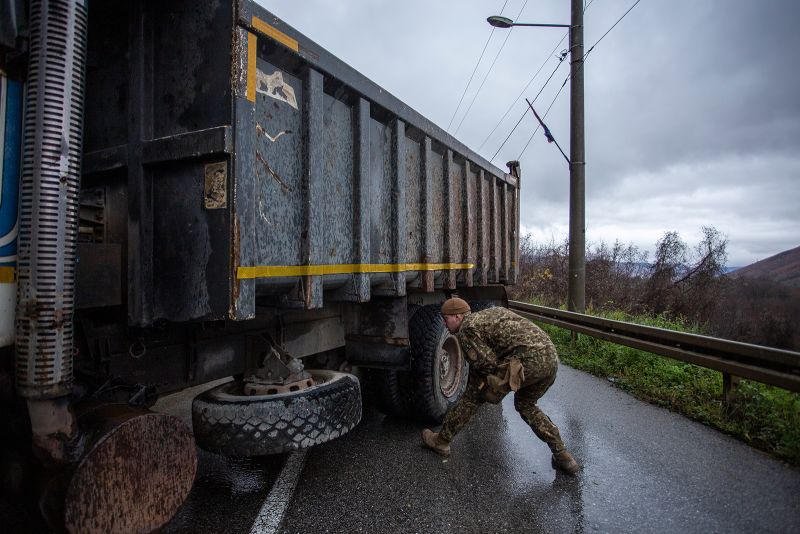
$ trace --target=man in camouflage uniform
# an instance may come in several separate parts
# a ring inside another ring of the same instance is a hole
[[[470,365],[469,381],[461,399],[446,415],[441,431],[437,433],[425,428],[422,435],[425,445],[441,455],[449,455],[451,441],[485,401],[497,403],[510,391],[515,391],[514,406],[523,419],[538,437],[551,448],[553,467],[572,475],[577,473],[580,467],[564,446],[558,428],[538,406],[537,402],[555,381],[559,361],[555,347],[545,332],[531,322],[503,307],[495,307],[471,314],[467,302],[459,298],[451,298],[442,305],[442,314],[449,331],[456,336]]]

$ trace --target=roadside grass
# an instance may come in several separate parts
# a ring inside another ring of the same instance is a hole
[[[718,429],[795,465],[800,465],[800,395],[779,388],[741,379],[730,407],[726,409],[722,402],[722,374],[716,371],[582,335],[572,344],[570,331],[544,324],[538,323],[551,337],[564,364],[606,378],[618,387],[645,401],[679,412],[693,419]],[[634,316],[618,313],[593,313],[606,318],[687,332],[698,332],[697,327],[659,317]]]

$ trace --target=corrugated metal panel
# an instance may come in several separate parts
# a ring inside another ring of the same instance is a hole
[[[127,235],[108,240],[127,249],[127,298],[130,324],[151,325],[155,320],[244,319],[255,317],[257,297],[278,305],[310,309],[324,306],[324,299],[366,302],[374,295],[403,296],[408,291],[428,291],[508,281],[515,246],[517,180],[486,161],[418,113],[250,0],[201,0],[202,10],[191,0],[170,0],[157,4],[98,4],[91,29],[86,91],[94,105],[87,107],[85,183],[127,191]],[[97,21],[118,20],[114,31]]]
[[[500,171],[405,105],[269,13],[248,1],[239,3],[239,22],[257,42],[248,52],[256,51],[257,59],[248,58],[248,92],[237,96],[252,102],[256,123],[251,129],[257,137],[256,178],[253,195],[256,206],[255,237],[252,263],[239,262],[236,271],[237,281],[254,280],[260,294],[280,294],[309,308],[323,305],[318,286],[328,289],[350,286],[361,289],[343,290],[336,298],[368,299],[363,278],[378,293],[404,295],[406,284],[426,290],[510,281],[516,236],[517,179]],[[312,153],[320,153],[321,193],[311,198],[313,187],[309,158]],[[308,129],[315,119],[322,122],[322,136]],[[314,101],[322,103],[320,111],[308,110]],[[358,203],[366,194],[369,206]],[[310,84],[311,74],[322,83]],[[312,247],[303,254],[303,243]]]

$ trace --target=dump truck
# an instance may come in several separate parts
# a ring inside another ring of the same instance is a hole
[[[1,466],[7,486],[23,492],[28,479],[44,480],[33,493],[49,522],[76,532],[153,530],[168,521],[186,497],[196,473],[196,446],[231,457],[278,454],[322,443],[345,434],[361,420],[363,380],[384,413],[440,421],[467,383],[467,363],[438,313],[441,302],[456,293],[479,307],[508,304],[504,286],[515,283],[518,248],[520,169],[516,161],[501,170],[292,27],[250,0],[174,0],[115,2],[76,0],[2,0],[2,196],[0,200],[0,389],[5,439]],[[234,377],[198,395],[192,403],[192,429],[178,418],[148,410],[159,396],[226,377]],[[34,468],[37,477],[13,475]]]

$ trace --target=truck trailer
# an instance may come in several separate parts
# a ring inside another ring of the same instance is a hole
[[[0,391],[4,432],[2,466],[6,489],[22,493],[35,477],[37,505],[51,524],[77,532],[153,530],[168,521],[189,493],[196,471],[196,446],[229,457],[279,454],[325,442],[349,432],[361,419],[363,380],[384,413],[439,422],[467,385],[467,364],[455,339],[445,329],[438,306],[454,294],[479,307],[508,304],[504,286],[515,283],[519,241],[520,166],[514,161],[504,172],[305,36],[250,0],[174,0],[115,2],[88,0],[2,0],[2,66],[2,195],[0,199]],[[198,395],[192,403],[192,429],[178,418],[148,410],[159,396],[227,377],[234,377]]]

